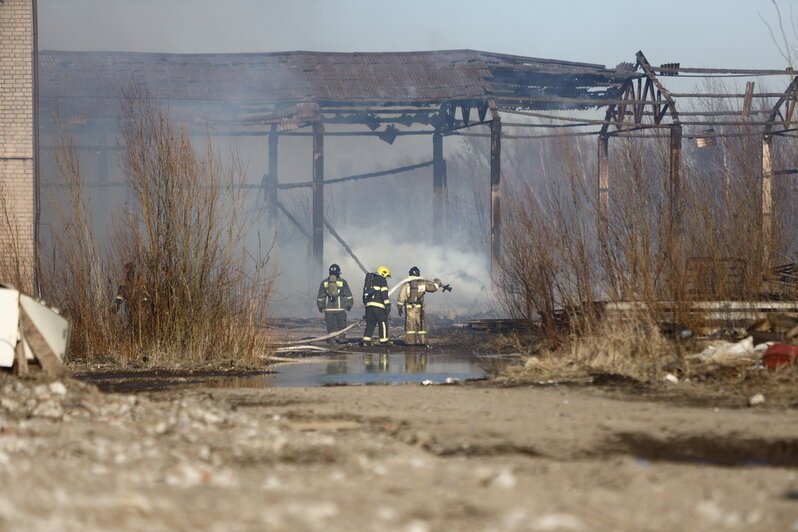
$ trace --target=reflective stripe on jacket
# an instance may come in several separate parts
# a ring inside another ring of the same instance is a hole
[[[372,273],[367,276],[367,283],[370,278],[370,285],[367,284],[364,288],[364,305],[380,308],[383,308],[390,311],[390,300],[388,296],[388,291],[387,280],[377,273]]]

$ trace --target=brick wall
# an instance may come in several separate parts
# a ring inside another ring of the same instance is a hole
[[[0,5],[0,281],[12,283],[27,291],[31,290],[34,255],[34,112],[33,97],[34,76],[33,63],[34,31],[33,0],[1,0]]]

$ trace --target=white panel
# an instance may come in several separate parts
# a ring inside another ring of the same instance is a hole
[[[12,367],[14,358],[14,347],[18,340],[19,314],[19,293],[17,290],[0,286],[0,366],[5,367]]]
[[[19,305],[24,309],[44,338],[46,342],[61,361],[65,360],[67,345],[69,338],[69,324],[68,320],[53,310],[47,307],[25,294],[21,294],[19,298]]]

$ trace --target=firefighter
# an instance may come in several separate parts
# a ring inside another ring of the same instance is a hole
[[[390,302],[388,294],[387,278],[391,277],[390,270],[384,266],[380,266],[375,273],[367,273],[364,285],[363,300],[366,309],[365,314],[366,327],[360,346],[366,346],[371,345],[375,326],[379,326],[379,345],[391,345],[388,335],[388,320],[390,313]]]
[[[346,325],[347,311],[351,310],[353,303],[353,296],[348,284],[341,276],[341,269],[337,264],[333,264],[328,268],[329,276],[320,283],[317,299],[317,306],[320,312],[324,312],[327,332],[331,333],[344,329]],[[345,332],[328,340],[328,343],[346,343]]]
[[[414,266],[409,271],[409,276],[414,279],[407,282],[401,287],[397,302],[398,312],[400,316],[405,312],[405,345],[427,345],[426,336],[426,323],[424,312],[424,295],[428,292],[435,292],[442,286],[442,282],[437,278],[430,282],[419,278],[420,274],[419,268]]]
[[[114,313],[118,314],[121,310],[126,318],[128,330],[135,337],[140,339],[144,328],[147,309],[152,310],[145,292],[145,285],[142,274],[137,271],[135,262],[129,262],[124,265],[124,279],[119,283],[113,307]]]

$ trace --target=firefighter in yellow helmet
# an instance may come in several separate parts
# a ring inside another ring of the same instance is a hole
[[[409,270],[410,281],[404,283],[401,287],[397,301],[398,312],[400,316],[405,312],[405,345],[427,345],[426,336],[426,322],[424,312],[424,295],[428,292],[435,292],[442,286],[442,282],[436,278],[432,283],[420,278],[420,269],[414,266]]]
[[[375,326],[379,327],[379,345],[390,345],[388,334],[388,320],[390,312],[390,302],[388,294],[387,278],[391,276],[390,270],[384,266],[380,266],[376,272],[368,273],[365,280],[363,294],[363,302],[365,306],[365,315],[366,327],[360,346],[371,345]]]

